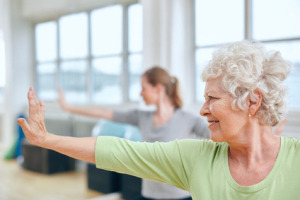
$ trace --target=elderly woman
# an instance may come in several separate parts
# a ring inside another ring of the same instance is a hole
[[[211,133],[211,140],[181,140],[164,143],[138,143],[111,137],[85,138],[72,138],[54,135],[47,132],[44,123],[44,106],[42,102],[38,102],[32,89],[28,92],[29,106],[29,124],[23,119],[18,120],[24,131],[28,140],[34,144],[60,152],[79,159],[94,163],[100,168],[126,173],[153,180],[168,183],[185,190],[189,191],[194,199],[273,199],[297,199],[300,195],[298,187],[300,183],[300,174],[298,170],[300,163],[300,144],[298,140],[276,136],[272,131],[272,126],[276,125],[282,118],[285,110],[286,90],[283,83],[290,70],[288,63],[282,58],[278,52],[267,52],[260,44],[244,41],[228,45],[215,52],[211,61],[203,72],[202,77],[207,83],[204,96],[206,100],[200,112],[208,120]]]

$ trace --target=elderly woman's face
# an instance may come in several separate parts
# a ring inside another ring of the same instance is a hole
[[[233,100],[233,98],[229,93],[224,91],[221,86],[222,77],[215,79],[211,79],[207,81],[205,90],[205,94],[204,96],[206,100],[200,112],[201,115],[206,117],[209,124],[208,128],[210,129],[211,139],[216,142],[230,141],[235,140],[239,137],[239,133],[241,133],[247,122],[248,111],[233,110],[231,105]]]

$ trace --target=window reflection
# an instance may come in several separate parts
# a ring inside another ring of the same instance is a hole
[[[37,66],[37,72],[38,90],[38,94],[40,98],[47,101],[48,100],[53,100],[57,98],[56,85],[56,80],[55,76],[56,72],[56,65],[52,63],[47,63],[45,64],[41,64]]]
[[[121,84],[121,65],[122,61],[120,57],[111,57],[109,58],[97,59],[93,61],[92,66],[93,66],[92,81],[92,87],[93,85],[92,92],[92,99],[94,103],[119,103],[122,101]]]
[[[140,96],[141,88],[141,80],[140,80],[142,72],[141,70],[142,62],[142,55],[138,54],[134,55],[131,55],[129,58],[129,99],[132,101],[138,101],[142,98]]]
[[[79,103],[83,103],[87,101],[86,89],[87,85],[86,84],[86,80],[87,62],[84,60],[79,60],[77,61],[66,61],[61,63],[61,86],[64,91],[65,91],[66,99],[68,102]]]

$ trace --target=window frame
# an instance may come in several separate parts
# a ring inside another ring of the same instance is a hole
[[[106,4],[101,6],[86,10],[65,14],[58,16],[53,19],[49,19],[45,21],[38,21],[34,23],[34,28],[41,23],[51,22],[55,22],[56,26],[56,33],[57,41],[56,48],[57,53],[55,61],[49,61],[39,62],[37,61],[36,46],[36,34],[33,30],[34,46],[34,66],[35,72],[34,77],[34,84],[37,89],[38,94],[40,90],[38,83],[38,65],[43,64],[49,63],[53,63],[56,67],[55,78],[55,88],[59,88],[61,85],[61,76],[62,72],[61,67],[61,63],[65,61],[70,61],[83,60],[87,62],[86,77],[86,90],[87,100],[84,104],[80,103],[77,104],[84,105],[99,105],[104,103],[95,103],[92,99],[92,63],[94,59],[100,58],[111,57],[113,54],[102,56],[96,56],[92,55],[92,42],[91,19],[91,13],[95,10],[116,5],[120,5],[122,8],[122,50],[120,54],[116,54],[114,55],[119,56],[122,61],[121,70],[121,81],[120,88],[122,92],[121,95],[122,95],[120,104],[136,104],[138,101],[133,101],[129,99],[129,62],[128,64],[130,55],[138,54],[142,55],[142,51],[129,52],[128,44],[129,40],[128,35],[129,37],[129,19],[128,10],[131,5],[139,4],[139,0],[131,0],[126,2],[118,3],[114,3]],[[59,24],[59,19],[62,17],[74,14],[78,14],[81,13],[87,13],[87,26],[88,38],[87,42],[88,48],[87,56],[80,58],[70,58],[64,59],[60,57],[60,40],[59,33],[60,29]],[[46,103],[53,103],[55,99],[53,100],[45,100]],[[111,105],[108,102],[107,105]]]
[[[242,39],[249,40],[253,40],[253,10],[253,0],[244,0],[244,38]],[[193,57],[194,65],[193,65],[195,73],[197,71],[196,54],[197,50],[201,49],[210,48],[215,48],[223,44],[203,45],[197,45],[196,42],[196,0],[193,0],[193,4],[194,10],[193,8],[194,24],[194,31],[193,29],[194,34],[193,38],[194,42]],[[300,36],[298,37],[293,37],[283,38],[273,39],[259,40],[255,40],[264,44],[280,42],[300,41]],[[193,98],[195,103],[198,104],[203,104],[204,102],[198,100],[196,95],[197,89],[197,78],[201,78],[196,76],[192,77],[195,79],[193,80],[194,86],[194,94],[195,94]],[[292,107],[293,111],[289,111],[289,112],[298,113],[299,116],[300,114],[300,108],[296,107]]]

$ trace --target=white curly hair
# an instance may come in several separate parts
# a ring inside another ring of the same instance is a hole
[[[231,94],[234,98],[231,108],[245,110],[246,108],[246,101],[249,96],[252,101],[256,101],[257,97],[254,92],[257,88],[262,94],[262,102],[260,107],[256,114],[261,124],[275,126],[283,118],[286,111],[286,104],[287,100],[286,96],[287,90],[285,84],[283,83],[290,71],[290,63],[282,58],[280,52],[276,51],[272,51],[268,52],[260,43],[247,40],[228,44],[213,52],[212,60],[207,65],[202,74],[203,81],[216,78],[222,76],[222,85],[223,89]]]

